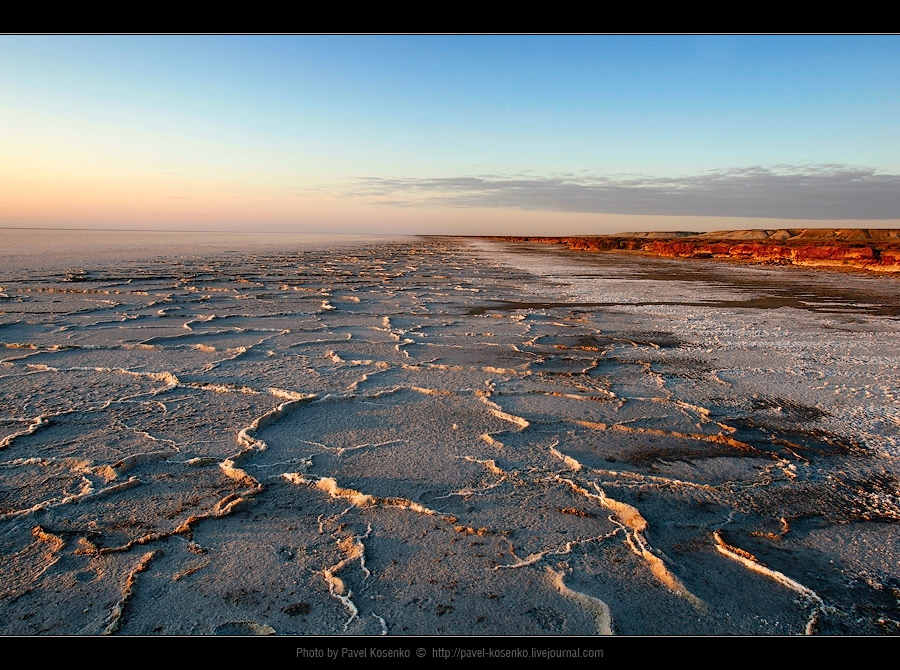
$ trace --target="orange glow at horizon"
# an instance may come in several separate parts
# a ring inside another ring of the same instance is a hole
[[[337,196],[322,188],[304,193],[301,189],[269,185],[261,179],[249,182],[238,179],[215,180],[157,173],[122,172],[112,175],[60,164],[51,169],[28,166],[15,171],[8,165],[0,167],[0,183],[5,184],[0,194],[0,227],[84,228],[248,231],[252,232],[308,232],[491,235],[577,235],[660,230],[708,230],[744,228],[768,229],[810,227],[839,228],[900,227],[900,220],[801,220],[731,217],[669,216],[537,211],[520,209],[408,206],[373,203],[351,196]]]

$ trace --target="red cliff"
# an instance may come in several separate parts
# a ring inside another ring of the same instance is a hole
[[[855,269],[891,273],[900,272],[900,230],[874,229],[796,229],[786,230],[721,231],[713,233],[639,233],[605,236],[537,237],[506,237],[501,239],[564,245],[573,250],[588,251],[638,251],[664,257],[732,259],[755,263]]]

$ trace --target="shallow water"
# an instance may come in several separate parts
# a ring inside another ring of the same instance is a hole
[[[6,265],[0,287],[0,584],[4,634],[560,634],[880,634],[900,632],[897,459],[900,454],[900,324],[893,312],[900,292],[895,279],[598,254],[580,255],[542,247],[445,238],[328,242],[273,239],[263,248],[191,248],[48,258],[41,268]]]

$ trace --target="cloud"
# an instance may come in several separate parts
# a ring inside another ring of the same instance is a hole
[[[482,208],[501,208],[546,211],[645,215],[750,217],[800,219],[900,219],[900,175],[881,174],[872,169],[836,164],[809,166],[778,165],[769,167],[757,166],[714,171],[694,176],[662,178],[642,176],[555,176],[510,178],[495,175],[433,178],[395,178],[367,177],[359,179],[354,195],[372,198],[395,205],[428,205]]]

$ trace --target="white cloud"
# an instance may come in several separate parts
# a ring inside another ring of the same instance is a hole
[[[359,179],[355,195],[378,199],[391,204],[502,208],[545,211],[651,215],[744,217],[833,220],[846,219],[900,219],[900,175],[882,174],[872,169],[836,164],[808,166],[755,166],[714,171],[694,176],[658,178],[653,177],[559,176],[512,178],[493,175],[433,178],[394,178],[368,177]]]

